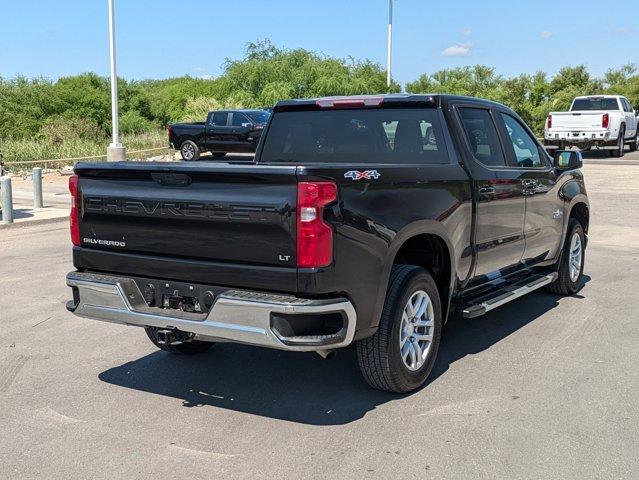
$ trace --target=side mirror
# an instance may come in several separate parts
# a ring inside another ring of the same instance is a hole
[[[246,128],[247,127],[253,127],[253,124],[249,122],[244,122],[246,123],[242,123],[241,126]]]
[[[565,150],[559,150],[554,153],[554,167],[558,170],[569,170],[581,168],[583,166],[583,162],[582,155],[580,151]]]

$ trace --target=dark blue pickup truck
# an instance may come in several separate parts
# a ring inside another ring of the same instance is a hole
[[[226,110],[209,112],[205,122],[185,123],[176,123],[168,125],[169,141],[171,147],[180,150],[183,160],[194,161],[199,159],[201,153],[209,151],[217,158],[222,158],[228,153],[254,153],[265,125],[270,115],[269,111],[261,110]]]

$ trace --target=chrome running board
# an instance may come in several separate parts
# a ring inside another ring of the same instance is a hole
[[[505,286],[493,292],[463,306],[461,310],[463,318],[474,318],[485,314],[490,311],[553,282],[557,279],[558,274],[554,272],[547,275],[535,275],[526,279],[528,283],[522,284],[521,283],[513,286]]]

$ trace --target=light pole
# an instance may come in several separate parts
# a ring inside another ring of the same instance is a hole
[[[388,0],[388,27],[387,50],[387,86],[390,90],[391,82],[391,73],[392,51],[392,30],[393,8],[393,0]]]
[[[108,0],[109,30],[110,69],[111,97],[112,133],[112,142],[107,149],[107,161],[119,161],[126,160],[126,148],[120,143],[119,136],[118,99],[118,93],[116,65],[115,30],[114,7],[114,0]]]

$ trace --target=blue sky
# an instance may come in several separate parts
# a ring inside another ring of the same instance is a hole
[[[495,67],[499,73],[506,75],[543,70],[553,74],[563,65],[583,63],[596,75],[629,62],[639,63],[639,5],[636,0],[620,0],[607,4],[615,7],[606,12],[601,0],[462,0],[446,1],[424,0],[395,0],[393,77],[403,84],[426,72],[431,73],[439,69],[479,63]],[[313,1],[274,0],[116,0],[118,75],[127,78],[163,78],[188,74],[192,76],[217,76],[226,57],[241,58],[246,42],[267,38],[285,49],[301,47],[340,57],[366,58],[385,64],[387,0],[335,0]],[[0,75],[6,78],[20,74],[53,78],[90,71],[106,75],[108,70],[107,0],[0,0]]]

